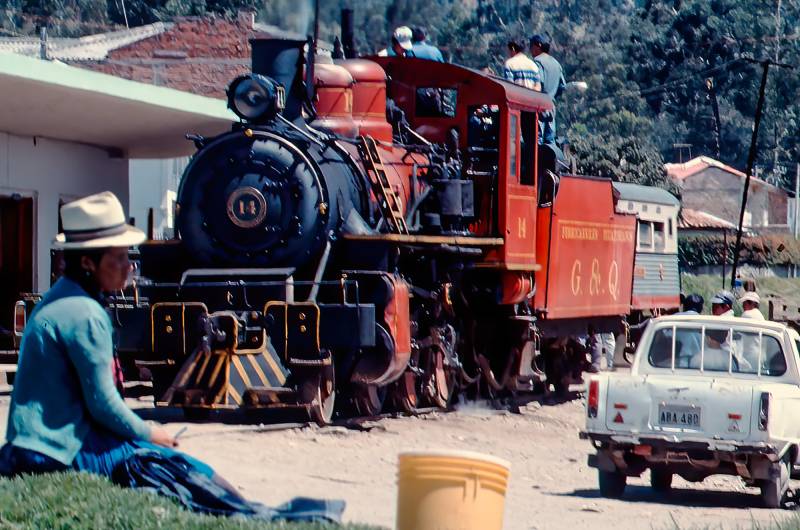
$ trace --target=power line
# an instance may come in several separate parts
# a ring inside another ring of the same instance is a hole
[[[698,79],[706,79],[720,73],[735,71],[734,65],[743,66],[747,65],[749,61],[743,58],[737,58],[716,66],[673,80],[668,81],[661,84],[642,89],[635,90],[621,91],[611,94],[586,100],[585,104],[591,104],[611,99],[616,99],[624,97],[638,96],[643,97],[654,95],[665,92],[671,87],[685,84]]]

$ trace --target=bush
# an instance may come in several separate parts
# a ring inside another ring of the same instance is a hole
[[[0,479],[0,527],[7,528],[36,530],[45,528],[82,529],[125,529],[136,530],[174,528],[185,530],[213,529],[230,530],[319,530],[337,528],[329,525],[311,524],[267,523],[235,518],[220,518],[189,512],[169,500],[146,492],[119,488],[104,478],[84,473],[67,472],[36,476],[24,476],[11,479]],[[350,530],[360,529],[367,530],[366,526],[346,526]]]
[[[775,235],[761,235],[763,236],[743,237],[740,252],[739,263],[757,266],[784,265],[795,263],[800,263],[800,242],[789,236]],[[678,243],[679,262],[682,269],[706,265],[721,265],[723,262],[729,264],[733,261],[735,242],[735,235],[731,235],[726,240],[721,236],[710,236],[680,237]]]

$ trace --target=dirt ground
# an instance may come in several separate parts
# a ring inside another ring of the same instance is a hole
[[[674,528],[752,528],[754,520],[763,523],[778,522],[791,515],[790,511],[761,509],[756,489],[745,488],[737,478],[713,477],[700,484],[690,484],[676,477],[674,493],[667,499],[654,494],[648,486],[647,476],[630,480],[623,500],[609,500],[598,497],[596,472],[585,465],[591,446],[577,437],[583,422],[584,407],[580,399],[557,404],[541,404],[535,400],[522,407],[521,414],[492,410],[483,404],[462,406],[452,413],[432,413],[417,417],[387,418],[365,424],[359,429],[337,426],[322,428],[301,425],[276,430],[272,425],[235,425],[221,422],[185,423],[180,415],[166,411],[155,412],[146,398],[129,402],[145,416],[169,422],[171,430],[189,426],[181,440],[181,449],[205,461],[240,488],[245,496],[270,504],[278,504],[296,495],[346,499],[346,520],[393,527],[396,507],[396,467],[398,454],[404,451],[442,448],[472,450],[499,456],[512,463],[504,526],[508,530],[575,528],[609,529]],[[5,427],[9,398],[0,399],[0,429]]]

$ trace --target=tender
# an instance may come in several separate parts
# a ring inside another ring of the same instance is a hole
[[[580,436],[592,441],[598,453],[589,457],[589,465],[598,469],[600,492],[605,497],[622,497],[628,476],[638,476],[647,469],[651,469],[651,485],[656,491],[668,492],[675,473],[690,481],[701,481],[711,474],[739,475],[748,485],[759,486],[764,505],[779,508],[786,493],[792,465],[797,464],[800,441],[800,374],[798,370],[798,333],[784,325],[770,322],[706,316],[670,316],[653,320],[642,337],[630,374],[604,373],[591,376],[587,384],[587,412],[586,429]]]

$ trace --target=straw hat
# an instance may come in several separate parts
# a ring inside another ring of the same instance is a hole
[[[747,291],[739,300],[740,304],[748,301],[756,304],[760,304],[760,298],[757,293],[752,291]]]
[[[54,248],[65,249],[127,247],[137,245],[146,240],[145,234],[140,230],[126,223],[126,217],[120,202],[113,193],[106,191],[65,204],[61,208],[61,215],[64,232],[57,235],[53,242]]]

